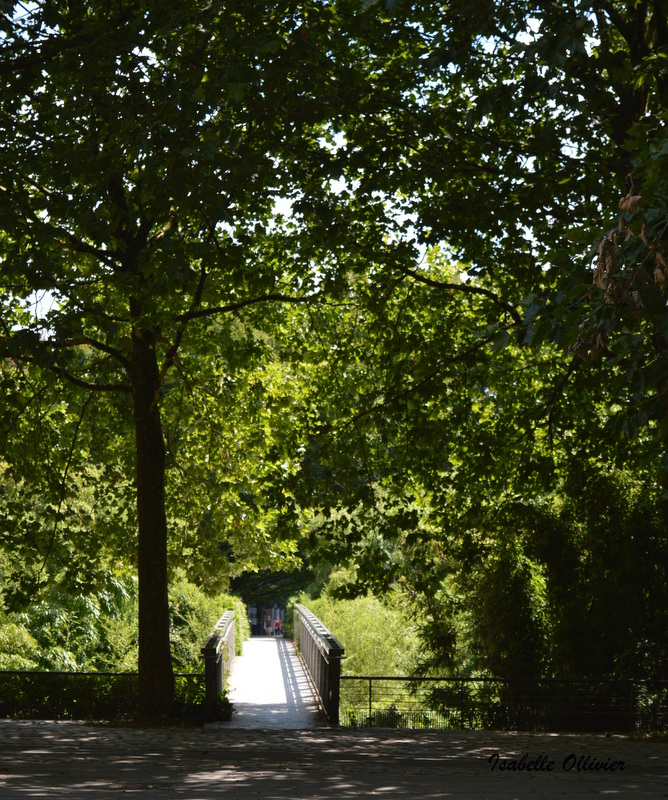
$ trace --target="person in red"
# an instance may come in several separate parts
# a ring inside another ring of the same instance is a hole
[[[281,634],[281,622],[280,618],[276,618],[276,619],[274,623],[274,636],[280,636]]]

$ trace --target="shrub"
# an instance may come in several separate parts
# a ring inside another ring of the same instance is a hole
[[[349,675],[383,675],[392,676],[410,673],[418,650],[418,640],[402,608],[398,597],[392,593],[384,601],[370,595],[349,600],[335,600],[325,596],[314,600],[304,597],[298,599],[327,626],[345,648],[346,654],[343,664],[343,673]]]
[[[236,652],[240,655],[243,643],[251,634],[245,606],[241,599],[227,594],[219,594],[212,597],[205,594],[202,589],[189,582],[184,577],[180,577],[172,583],[170,591],[171,626],[170,636],[171,640],[173,665],[176,672],[200,672],[204,669],[201,654],[202,644],[222,614],[228,610],[236,610]]]

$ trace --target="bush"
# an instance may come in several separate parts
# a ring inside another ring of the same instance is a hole
[[[302,596],[299,600],[328,627],[345,648],[346,656],[343,662],[343,675],[404,675],[410,673],[418,651],[418,640],[395,594],[382,601],[371,595],[350,600],[334,600],[328,597],[310,599]]]
[[[0,616],[0,669],[15,670],[137,672],[137,591],[134,575],[111,576],[103,588],[93,594],[76,597],[55,588],[49,591],[42,600],[33,604],[24,611]],[[236,610],[236,647],[239,654],[244,641],[251,635],[245,606],[239,598],[224,593],[211,597],[179,574],[170,587],[171,631],[173,666],[176,672],[204,672],[200,648],[222,614],[228,610]]]
[[[137,676],[133,674],[75,673],[43,672],[0,672],[0,717],[32,719],[129,719],[137,712]]]
[[[39,668],[40,652],[38,642],[22,627],[3,616],[0,620],[0,670],[34,670]]]
[[[228,610],[236,610],[236,630],[235,634],[236,652],[240,654],[243,643],[251,634],[245,606],[241,599],[227,594],[219,594],[213,597],[208,596],[199,588],[180,576],[170,587],[171,637],[173,666],[176,672],[203,672],[201,648],[204,641],[224,612]]]

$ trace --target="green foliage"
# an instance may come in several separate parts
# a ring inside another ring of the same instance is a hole
[[[309,520],[309,557],[314,568],[339,570],[333,593],[340,597],[382,593],[397,585],[408,600],[423,643],[419,670],[434,675],[482,674],[511,677],[660,676],[665,642],[662,598],[665,592],[664,507],[660,476],[645,461],[647,437],[621,442],[608,434],[617,409],[606,401],[611,379],[601,365],[589,373],[563,363],[559,350],[548,344],[529,350],[513,336],[499,340],[493,297],[463,290],[455,268],[448,264],[444,250],[429,252],[422,275],[433,284],[396,285],[379,303],[380,293],[371,292],[345,314],[320,315],[322,346],[336,342],[335,356],[312,368],[313,393],[322,392],[317,423],[307,416],[310,434],[296,495],[319,510]],[[334,360],[342,378],[335,380]]]
[[[668,546],[665,535],[668,511],[662,487],[644,475],[626,471],[605,469],[593,461],[582,464],[583,470],[573,474],[565,490],[566,498],[560,515],[570,534],[569,540],[551,548],[550,556],[542,554],[554,583],[553,609],[556,644],[565,669],[572,674],[601,674],[613,676],[661,678],[668,648],[666,617],[668,586]]]
[[[217,710],[217,719],[224,721],[231,719],[234,711],[234,707],[229,698],[226,692],[221,692],[218,697]]]
[[[382,600],[370,595],[349,600],[338,600],[325,596],[314,599],[303,597],[299,600],[326,625],[346,649],[346,657],[342,664],[343,675],[403,675],[409,673],[415,660],[419,644],[404,604],[398,595],[394,594]]]
[[[23,627],[15,622],[10,621],[3,615],[0,619],[0,670],[31,670],[38,669],[41,658],[39,644]]]
[[[97,593],[77,596],[55,589],[46,592],[39,602],[35,602],[20,613],[15,612],[0,617],[0,669],[132,672],[137,671],[137,590],[135,578],[126,574],[119,576],[110,575],[106,587]],[[238,597],[226,594],[209,596],[200,588],[188,582],[182,574],[177,574],[170,587],[172,651],[175,671],[201,673],[203,666],[200,649],[219,618],[227,610],[236,610],[236,643],[238,654],[250,633],[245,606]]]
[[[540,502],[511,503],[482,519],[478,528],[448,537],[441,548],[447,559],[432,562],[428,569],[436,590],[426,585],[413,595],[425,649],[419,670],[427,674],[484,675],[517,678],[562,677],[661,678],[667,647],[664,597],[668,580],[666,572],[665,513],[660,491],[621,471],[604,472],[593,462],[585,472],[573,473],[561,492]]]
[[[6,643],[2,648],[4,662],[13,659],[13,649],[23,640],[24,669],[79,671],[94,670],[123,672],[136,670],[136,583],[130,576],[109,574],[106,585],[95,592],[75,596],[56,587],[45,590],[41,597],[19,612],[9,612],[0,623],[0,641]],[[16,644],[8,644],[15,639]]]
[[[232,610],[236,611],[235,624],[235,642],[237,654],[241,654],[242,643],[251,635],[245,604],[237,597],[225,594],[208,596],[197,586],[188,582],[181,573],[175,576],[170,588],[171,631],[170,636],[174,669],[178,672],[202,672],[203,664],[200,650],[208,634],[213,631],[215,624],[225,611]]]
[[[165,421],[170,459],[167,470],[167,509],[170,527],[170,564],[185,570],[191,580],[205,585],[210,593],[227,589],[232,581],[243,573],[294,568],[300,561],[297,551],[298,526],[292,497],[286,484],[295,472],[295,457],[281,441],[292,423],[292,414],[287,399],[291,390],[289,368],[282,365],[277,343],[264,341],[257,354],[248,357],[250,362],[233,369],[221,357],[221,348],[217,343],[210,364],[184,354],[185,367],[200,371],[204,384],[185,396],[194,405],[190,414],[183,412],[184,393],[175,389],[165,398]],[[240,357],[241,343],[235,356]]]
[[[36,719],[116,720],[133,718],[137,708],[137,675],[104,675],[94,674],[42,672],[36,673],[24,672],[3,676],[0,685],[0,713],[3,717]]]
[[[147,713],[156,713],[174,697],[169,666],[168,558],[206,573],[213,589],[222,589],[229,576],[271,565],[296,566],[292,499],[268,474],[295,471],[253,402],[267,381],[247,382],[236,424],[222,424],[238,395],[224,386],[236,380],[239,366],[252,364],[283,317],[282,305],[344,295],[351,274],[390,249],[385,233],[397,223],[374,193],[394,187],[378,180],[371,192],[356,179],[367,160],[376,168],[397,164],[405,147],[379,148],[357,120],[368,118],[379,131],[394,131],[384,111],[407,102],[417,57],[424,53],[423,35],[414,24],[393,22],[383,13],[364,13],[358,2],[252,3],[170,2],[141,3],[33,4],[4,16],[0,121],[0,221],[0,302],[3,308],[0,356],[29,389],[13,396],[14,405],[26,407],[42,382],[62,382],[87,394],[79,420],[94,396],[110,395],[115,418],[107,442],[117,437],[136,477],[138,576],[151,589],[140,592],[139,691]],[[37,567],[18,589],[17,602],[28,602],[44,569]],[[49,537],[32,518],[34,551],[50,550]],[[290,219],[274,213],[278,197],[292,201]],[[83,570],[87,562],[85,541],[71,543]],[[67,485],[49,498],[60,516]],[[35,297],[48,298],[49,308],[35,309]],[[422,99],[411,96],[411,105],[418,110]]]
[[[305,558],[320,576],[339,568],[335,594],[350,598],[400,587],[429,647],[422,668],[530,674],[656,674],[665,656],[665,551],[665,478],[654,471],[666,452],[668,366],[666,164],[668,155],[665,2],[531,5],[511,0],[454,0],[436,11],[427,4],[335,2],[278,3],[122,2],[78,4],[34,3],[4,16],[0,121],[0,581],[8,631],[19,624],[37,643],[43,663],[65,666],[132,664],[135,647],[166,666],[152,698],[154,710],[171,699],[170,624],[176,665],[194,665],[198,638],[217,613],[208,600],[246,572],[296,569]],[[150,602],[135,610],[136,589],[124,577],[136,568]],[[170,569],[175,579],[170,623],[167,588]],[[277,199],[291,204],[291,214],[277,214]],[[358,608],[368,623],[380,609]],[[141,614],[142,642],[131,632]]]

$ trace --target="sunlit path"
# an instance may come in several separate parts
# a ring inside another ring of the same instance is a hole
[[[299,729],[319,727],[326,724],[303,665],[292,642],[282,637],[253,637],[245,642],[242,656],[235,659],[230,678],[230,698],[234,706],[232,721],[222,724],[227,727],[252,728],[264,728],[271,727]]]

